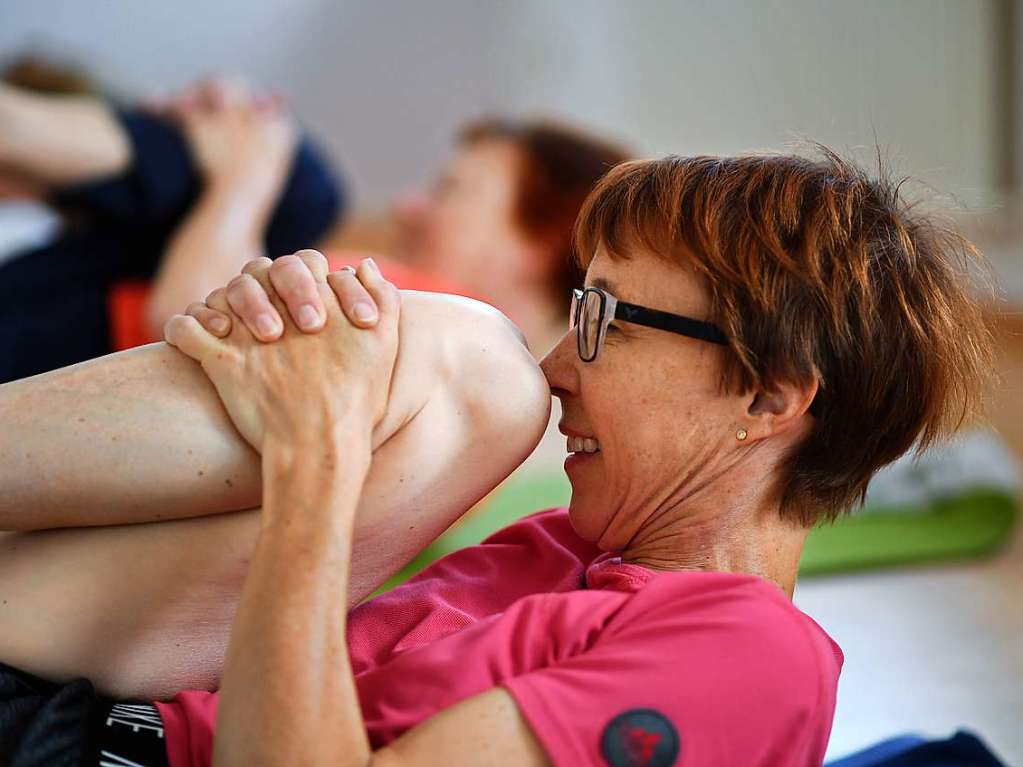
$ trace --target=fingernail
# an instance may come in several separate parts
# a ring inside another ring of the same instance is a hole
[[[222,334],[228,332],[230,325],[228,321],[221,317],[216,317],[210,320],[210,325],[214,332]]]
[[[373,258],[370,257],[365,260],[371,268],[378,274],[380,274],[379,268]]]
[[[273,318],[269,315],[264,313],[257,316],[255,324],[260,334],[264,336],[274,335],[277,329],[277,325]]]
[[[319,314],[313,306],[309,304],[305,304],[300,307],[298,314],[298,321],[300,326],[305,329],[312,329],[318,326],[320,322]]]
[[[358,320],[364,322],[372,321],[376,316],[376,312],[372,305],[365,302],[357,302],[353,308],[353,313]]]

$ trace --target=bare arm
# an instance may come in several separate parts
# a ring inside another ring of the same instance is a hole
[[[318,449],[291,450],[268,450],[263,465],[268,490],[260,534],[234,623],[220,696],[214,759],[216,767],[236,765],[320,764],[401,767],[405,765],[445,764],[454,767],[500,764],[542,767],[551,763],[509,692],[496,687],[453,706],[408,731],[384,749],[373,752],[367,739],[345,641],[345,612],[335,607],[348,591],[348,564],[355,566],[352,538],[354,511],[366,469],[359,461],[344,461],[328,447],[330,438],[317,442]],[[359,442],[359,431],[368,436],[368,427],[355,424],[344,441],[346,448]],[[289,565],[301,557],[303,568]],[[368,458],[368,444],[361,449]]]
[[[343,276],[351,292],[358,278],[379,308],[379,323],[362,330],[348,322],[337,304],[328,301],[326,331],[345,352],[333,357],[310,345],[291,327],[282,340],[269,345],[258,343],[244,327],[222,342],[193,323],[182,323],[169,337],[191,356],[201,359],[237,424],[261,450],[265,495],[261,529],[232,629],[220,699],[213,760],[216,766],[293,764],[367,765],[376,761],[367,738],[345,641],[346,611],[336,609],[349,592],[359,502],[371,462],[371,432],[385,410],[397,346],[399,295],[371,264],[363,263],[358,275]],[[516,764],[545,764],[538,742],[509,709],[508,700],[490,696],[476,701],[476,709],[463,707],[454,723],[458,729],[486,727]],[[392,764],[431,764],[444,727],[436,727],[388,752],[383,759]],[[495,756],[493,748],[459,755],[458,764],[482,764]],[[286,374],[298,357],[304,360],[307,376],[300,385]],[[342,377],[343,388],[332,382]]]
[[[160,338],[165,320],[191,302],[201,299],[236,275],[246,261],[262,255],[264,231],[267,221],[269,207],[243,183],[225,180],[207,186],[171,238],[164,254],[146,306],[146,319],[150,338]]]
[[[192,302],[200,300],[235,276],[246,261],[262,255],[264,234],[272,212],[280,196],[296,147],[297,133],[291,117],[275,104],[239,85],[216,81],[200,86],[205,96],[201,101],[187,100],[187,92],[174,111],[205,181],[203,192],[168,244],[149,296],[146,317],[152,338],[161,338],[165,320]]]
[[[47,96],[30,93],[0,83],[0,166],[5,166],[46,186],[68,185],[119,173],[127,167],[131,159],[131,147],[127,136],[107,106],[96,98],[77,96]]]

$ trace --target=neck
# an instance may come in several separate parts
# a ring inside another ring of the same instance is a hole
[[[720,503],[701,503],[692,498],[685,500],[684,513],[674,508],[656,516],[656,520],[639,531],[622,555],[622,560],[657,570],[697,570],[742,573],[757,576],[775,584],[791,599],[794,591],[800,556],[809,530],[800,524],[783,519],[777,504],[735,503],[723,514]]]

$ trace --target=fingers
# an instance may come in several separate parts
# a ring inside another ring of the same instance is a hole
[[[253,335],[260,341],[267,342],[276,340],[283,333],[284,327],[280,316],[272,304],[266,290],[252,274],[244,273],[231,280],[226,287],[226,297],[231,310],[238,316]]]
[[[199,97],[206,108],[217,111],[239,107],[250,102],[252,95],[252,89],[249,83],[242,78],[235,76],[218,75],[207,79],[198,84]]]
[[[396,288],[384,279],[371,258],[361,262],[358,274],[350,267],[328,276],[328,260],[316,250],[303,250],[273,261],[264,257],[249,261],[227,287],[213,291],[204,302],[191,303],[184,313],[203,329],[219,338],[227,337],[233,329],[232,315],[236,315],[254,336],[263,343],[277,340],[283,333],[285,312],[303,332],[316,333],[324,327],[327,317],[323,292],[328,286],[334,291],[346,316],[356,326],[367,328],[375,326],[380,316],[379,307],[390,306],[397,295]]]
[[[225,288],[217,288],[208,295],[205,302],[206,306],[222,314],[227,317],[230,317],[231,309],[227,300]]]
[[[268,282],[264,277],[271,266],[273,262],[270,258],[263,256],[248,261],[242,268],[242,273],[249,274],[257,278],[265,286]]]
[[[323,254],[316,250],[310,249],[304,249],[296,252],[294,255],[302,260],[318,282],[325,284],[326,279],[329,269],[329,265],[327,259]]]
[[[350,267],[346,267],[341,270],[327,275],[327,281],[337,297],[343,311],[349,321],[358,327],[367,328],[375,326],[379,318],[379,313],[376,305],[371,295],[356,275],[356,271]]]
[[[326,259],[315,251],[301,251],[300,253],[279,258],[269,267],[269,278],[273,288],[285,304],[291,317],[299,328],[306,332],[315,332],[321,329],[326,321],[326,312],[317,282],[323,283],[326,273]]]
[[[195,317],[183,315],[174,315],[166,321],[164,328],[164,338],[170,345],[174,346],[191,358],[202,363],[212,353],[217,351],[221,347],[220,340],[206,332]]]
[[[207,303],[199,302],[194,302],[187,307],[185,314],[196,319],[205,330],[220,338],[226,337],[230,332],[232,325],[230,316],[210,308]]]
[[[245,263],[240,276],[231,281],[226,289],[217,289],[208,296],[205,303],[197,302],[190,305],[184,314],[193,318],[207,331],[220,338],[228,336],[232,328],[232,313],[236,314],[257,339],[266,342],[277,340],[283,331],[282,313],[285,307],[297,326],[305,332],[318,332],[325,325],[326,313],[318,283],[326,287],[327,259],[316,250],[303,250],[274,262],[264,256]]]
[[[369,293],[379,310],[383,313],[389,313],[397,309],[400,303],[400,294],[396,287],[383,276],[375,262],[372,258],[366,258],[360,265],[356,273],[359,280]]]

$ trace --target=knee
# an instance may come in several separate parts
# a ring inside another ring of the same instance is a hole
[[[548,422],[551,406],[550,389],[521,332],[504,314],[487,304],[462,297],[403,290],[400,365],[403,353],[418,358],[422,347],[431,349],[435,382],[472,423],[472,431],[477,437],[485,433],[498,437],[508,450],[525,458],[541,439]]]

